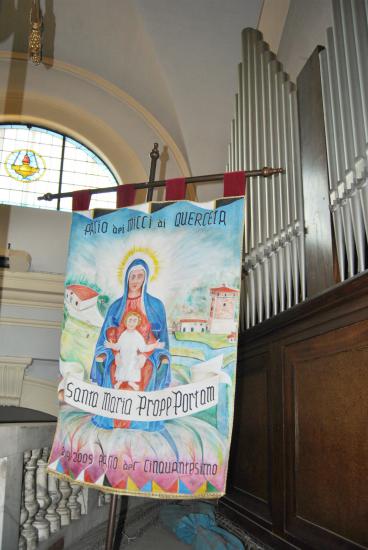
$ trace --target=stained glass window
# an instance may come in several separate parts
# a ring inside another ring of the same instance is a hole
[[[72,198],[63,198],[58,201],[39,201],[36,197],[49,193],[69,192],[84,189],[109,187],[117,185],[116,178],[104,162],[93,152],[82,144],[69,137],[45,128],[35,126],[14,124],[2,124],[0,128],[0,203],[50,209],[71,210]],[[114,193],[92,194],[90,208],[115,208],[116,198]]]

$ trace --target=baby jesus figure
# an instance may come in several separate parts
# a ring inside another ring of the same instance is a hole
[[[130,387],[135,390],[139,390],[139,383],[141,380],[141,370],[145,364],[147,358],[144,353],[153,351],[155,349],[164,349],[164,343],[159,340],[151,344],[146,344],[144,338],[137,329],[141,321],[141,315],[137,312],[132,311],[127,313],[124,319],[124,323],[125,329],[120,336],[116,343],[105,340],[104,346],[117,352],[115,356],[116,369],[115,374],[116,383],[114,388],[119,388],[122,382],[127,382]]]

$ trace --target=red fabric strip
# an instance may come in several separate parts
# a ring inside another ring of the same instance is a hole
[[[224,197],[244,196],[246,191],[246,171],[238,171],[236,172],[230,172],[224,174]]]
[[[72,201],[72,210],[75,211],[79,211],[88,210],[90,204],[91,194],[90,190],[80,190],[73,192]]]
[[[180,200],[185,198],[186,190],[186,182],[185,178],[176,178],[174,179],[166,180],[165,184],[166,188],[165,200],[168,201]]]
[[[124,184],[117,187],[116,202],[116,207],[119,208],[125,207],[133,205],[135,201],[136,191],[134,184]]]

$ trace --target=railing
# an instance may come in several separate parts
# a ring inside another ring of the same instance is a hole
[[[92,526],[97,526],[106,521],[109,507],[103,506],[109,502],[110,496],[52,476],[47,473],[47,464],[51,443],[55,429],[55,423],[32,423],[30,424],[5,424],[0,427],[0,435],[2,443],[0,451],[0,548],[8,550],[46,550],[50,545],[62,540],[65,548],[69,547],[86,533]]]

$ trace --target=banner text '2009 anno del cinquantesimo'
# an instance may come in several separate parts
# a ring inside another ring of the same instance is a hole
[[[184,201],[173,203],[154,203],[103,213],[73,213],[65,287],[64,314],[60,356],[61,382],[59,388],[61,403],[57,429],[49,463],[49,471],[84,484],[91,484],[104,490],[126,494],[167,498],[217,498],[225,492],[226,479],[233,415],[244,208],[244,198],[201,204]]]

